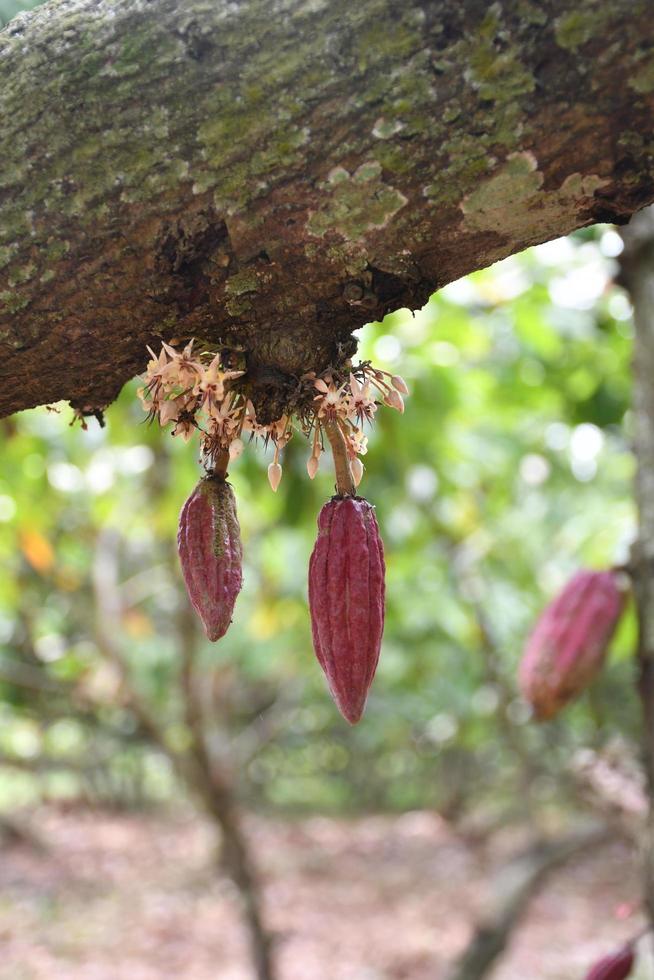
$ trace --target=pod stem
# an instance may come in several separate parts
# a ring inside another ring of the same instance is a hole
[[[335,470],[337,494],[343,496],[349,495],[356,496],[356,487],[347,455],[345,440],[337,422],[333,421],[325,421],[323,425],[332,450]]]
[[[208,474],[221,480],[225,480],[227,476],[227,471],[230,460],[229,450],[221,448],[211,459],[212,465]]]

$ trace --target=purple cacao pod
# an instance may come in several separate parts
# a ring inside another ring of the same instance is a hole
[[[378,663],[384,623],[385,571],[383,547],[373,506],[364,499],[346,496],[333,498],[323,506],[318,519],[318,536],[311,556],[309,570],[309,601],[314,649],[318,660],[326,676],[332,697],[344,718],[353,725],[362,717],[368,692]]]
[[[541,720],[553,717],[566,703],[579,695],[590,683],[602,667],[608,646],[624,607],[625,595],[618,587],[613,572],[581,570],[574,575],[555,599],[545,608],[527,642],[519,670],[519,682],[524,697],[532,706],[536,717]]]
[[[624,980],[631,974],[635,960],[634,949],[630,946],[625,946],[624,948],[612,954],[607,955],[595,963],[587,974],[585,980]]]
[[[178,536],[178,550],[187,591],[192,604],[202,621],[208,638],[214,642],[225,634],[231,622],[234,605],[242,584],[242,549],[234,495],[231,485],[217,476],[209,476],[200,480],[180,512]]]

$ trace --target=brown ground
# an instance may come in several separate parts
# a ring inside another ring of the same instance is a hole
[[[46,857],[22,845],[0,849],[0,980],[251,980],[236,902],[232,889],[211,870],[212,835],[194,816],[166,818],[47,810],[31,816],[30,824],[50,846]],[[416,812],[399,818],[378,817],[353,820],[312,819],[293,824],[254,819],[247,823],[264,879],[269,922],[277,934],[280,980],[440,980],[447,964],[466,942],[475,908],[479,906],[489,867],[485,856],[465,845],[435,815]],[[624,922],[615,911],[638,895],[633,857],[622,843],[606,846],[558,871],[535,902],[492,980],[581,980],[590,961],[638,929],[638,916]],[[508,847],[504,839],[485,851],[496,856]]]

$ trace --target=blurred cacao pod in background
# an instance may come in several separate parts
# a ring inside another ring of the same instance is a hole
[[[624,607],[626,594],[620,590],[614,572],[581,570],[574,575],[555,599],[545,608],[527,642],[519,670],[519,682],[524,697],[532,706],[537,719],[544,720],[553,717],[566,703],[579,695],[590,683],[602,667],[608,646]]]
[[[625,946],[624,948],[597,961],[586,975],[585,980],[624,980],[631,974],[635,960],[634,949],[630,946]]]

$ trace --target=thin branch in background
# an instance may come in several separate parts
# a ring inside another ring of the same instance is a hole
[[[287,682],[272,703],[258,712],[252,721],[243,727],[229,741],[229,755],[238,763],[239,769],[248,766],[261,752],[264,748],[276,740],[288,727],[288,719],[291,711],[299,702],[299,692],[302,685]]]
[[[0,664],[0,681],[19,687],[34,691],[49,693],[65,693],[67,689],[66,685],[49,677],[44,669],[16,661],[1,659]]]
[[[219,826],[222,836],[221,864],[239,890],[250,937],[250,946],[257,980],[275,980],[271,954],[271,938],[263,923],[260,890],[253,868],[249,847],[242,831],[234,790],[226,774],[220,771],[216,759],[212,757],[207,741],[201,701],[199,697],[195,672],[197,657],[197,627],[190,608],[183,602],[178,617],[178,634],[180,642],[180,686],[184,701],[185,721],[191,737],[190,750],[194,763],[194,786],[204,803],[206,810]]]
[[[612,839],[615,832],[603,825],[594,824],[553,840],[541,838],[501,868],[490,888],[491,899],[488,911],[480,919],[469,943],[449,974],[447,980],[481,980],[488,975],[507,946],[512,934],[523,918],[529,902],[544,886],[550,874],[571,859]]]
[[[117,639],[123,611],[118,580],[118,554],[120,535],[114,529],[103,529],[98,534],[92,570],[92,578],[95,606],[96,642],[101,653],[118,671],[122,684],[122,693],[130,710],[134,713],[143,731],[167,754],[172,754],[164,735],[147,706],[131,681],[129,669]]]
[[[47,854],[49,849],[41,837],[23,823],[17,823],[4,815],[0,815],[0,844],[5,842],[11,845],[26,845],[32,850],[41,855]]]
[[[476,625],[479,638],[486,683],[490,685],[497,694],[498,700],[496,716],[499,728],[507,745],[519,763],[519,778],[522,790],[520,798],[529,815],[532,805],[532,787],[534,780],[543,772],[543,765],[530,751],[522,735],[510,719],[508,709],[517,694],[507,682],[502,669],[502,659],[499,646],[484,606],[484,596],[486,592],[483,575],[478,562],[471,562],[464,545],[458,540],[451,538],[453,558],[451,565],[454,571],[454,579],[457,598],[461,605],[468,608]]]
[[[140,571],[121,582],[119,587],[121,599],[124,608],[131,608],[160,593],[166,591],[169,587],[169,580],[166,574],[167,567],[160,564]]]
[[[184,716],[190,739],[188,748],[176,749],[170,745],[149,707],[132,682],[129,669],[118,639],[123,609],[119,579],[119,560],[120,534],[107,528],[98,535],[92,575],[96,608],[97,641],[100,651],[120,672],[123,697],[144,731],[171,761],[179,779],[201,800],[207,813],[220,829],[222,836],[222,863],[225,871],[235,884],[241,897],[250,941],[250,949],[257,980],[275,980],[271,956],[271,939],[263,924],[258,882],[252,870],[248,844],[242,832],[233,790],[228,780],[220,773],[207,747],[201,707],[196,688],[197,631],[189,609],[183,606],[178,622],[178,633],[180,664],[180,692],[182,696]]]
[[[498,645],[484,607],[483,598],[484,590],[481,572],[477,566],[471,567],[470,562],[459,553],[455,556],[454,567],[458,590],[457,597],[463,606],[467,605],[472,614],[477,627],[487,681],[497,693],[499,698],[497,716],[504,737],[523,766],[523,782],[527,788],[534,776],[536,768],[535,762],[508,716],[507,709],[515,697],[515,693],[507,684],[501,668],[501,657]]]

